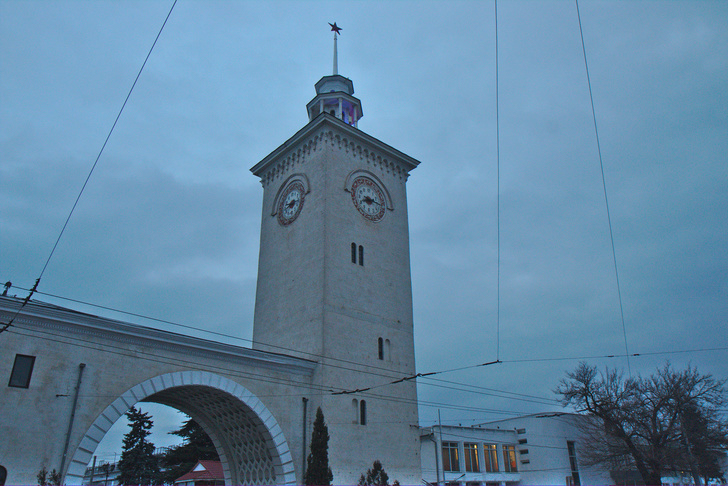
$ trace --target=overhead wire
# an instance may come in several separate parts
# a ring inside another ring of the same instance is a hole
[[[576,361],[617,358],[624,358],[624,354],[607,354],[603,355],[586,355],[514,359],[502,361],[494,361],[431,371],[404,376],[399,375],[393,370],[354,361],[327,357],[328,362],[318,363],[322,366],[365,374],[375,377],[384,378],[388,381],[366,387],[351,389],[328,390],[328,392],[336,395],[355,394],[416,379],[418,383],[446,389],[453,389],[473,393],[470,389],[454,388],[465,386],[470,388],[481,389],[479,393],[485,396],[493,396],[493,392],[514,396],[499,396],[503,398],[531,402],[535,400],[551,400],[546,398],[527,395],[503,390],[493,389],[447,380],[433,378],[433,376],[478,368],[495,364],[510,364],[561,361]],[[73,299],[67,299],[81,304],[98,307],[117,312],[133,315],[137,317],[153,320],[188,329],[204,332],[209,332],[218,336],[252,342],[251,340],[223,333],[201,329],[167,320],[163,320],[132,313]],[[630,357],[720,351],[726,351],[728,347],[701,348],[635,353]],[[293,348],[283,348],[287,351],[299,353],[315,358],[324,358],[323,355],[309,353]],[[344,364],[369,368],[370,370],[352,368],[332,362],[339,362]],[[427,380],[439,381],[441,383],[428,383]],[[57,295],[46,294],[58,298],[65,299]],[[67,339],[76,339],[71,336]]]
[[[38,294],[101,309],[173,326],[235,340],[253,344],[253,340],[234,335],[184,324],[169,320],[152,317],[142,314],[122,310],[85,301],[65,297],[49,293],[37,291]],[[369,368],[391,374],[394,373],[390,368],[363,363],[341,358],[326,356],[322,354],[309,352],[294,348],[262,342],[256,343],[283,352],[292,352],[305,355],[311,358],[324,359],[328,361],[339,362]],[[400,375],[395,374],[391,375],[380,374],[377,376],[383,376],[393,378],[399,378]],[[26,290],[21,287],[16,287],[22,290]],[[327,366],[335,366],[333,365],[327,364]]]
[[[169,19],[178,0],[173,0],[173,3],[166,16],[139,70],[105,139],[79,192],[52,248],[29,294],[25,299],[23,304],[18,311],[19,313],[30,299],[37,288],[54,254],[75,210],[104,151],[131,95],[157,43],[166,24]],[[6,331],[13,323],[18,314],[17,313],[7,321],[0,330],[0,333]]]
[[[610,210],[601,147],[593,95],[586,52],[582,24],[579,9],[578,0],[575,1],[580,35],[586,75],[589,93],[596,143],[601,172],[603,190],[608,224],[614,268],[618,298],[621,322],[623,334],[626,360],[629,375],[631,376],[631,366],[629,356],[630,356],[627,337],[619,275]]]
[[[375,398],[386,399],[386,395],[378,395],[370,392],[371,390],[412,380],[420,379],[420,384],[459,391],[474,393],[525,402],[553,405],[544,401],[550,400],[541,397],[494,389],[434,378],[433,375],[454,372],[486,366],[497,362],[489,362],[454,368],[416,374],[392,380],[390,375],[386,375],[365,370],[348,368],[330,363],[320,363],[321,366],[337,368],[378,377],[389,378],[386,382],[371,386],[352,390],[339,389],[334,391],[328,387],[319,387],[315,389],[307,383],[280,379],[275,383],[293,386],[306,386],[313,392],[317,392],[321,395],[340,395],[349,394],[368,395]],[[621,357],[621,355],[597,355],[593,356],[581,356],[527,359],[502,361],[497,363],[510,363],[537,362],[592,359]],[[436,407],[466,411],[500,413],[512,413],[512,411],[498,411],[475,407],[454,406],[450,404],[424,401],[420,400],[420,405],[430,407]],[[642,353],[636,353],[632,356],[640,356],[679,353],[690,353],[710,351],[721,351],[728,350],[728,346],[711,348]],[[45,332],[45,333],[65,340],[46,338],[58,342],[70,344],[68,340],[74,340],[86,343],[78,346],[98,349],[98,345],[90,341],[70,336],[56,334]],[[249,373],[239,373],[239,370],[223,366],[210,367],[218,372],[225,372],[248,379],[255,380],[262,376]],[[144,359],[178,365],[190,366],[189,361],[171,360],[161,360],[157,354],[152,355]],[[110,346],[116,351],[109,351],[120,355],[133,356],[123,348]],[[429,383],[425,380],[433,380],[441,383]],[[494,392],[513,396],[494,395]],[[364,365],[356,362],[348,362],[355,365]],[[483,391],[472,391],[479,388]],[[20,333],[29,336],[33,334]],[[457,388],[465,386],[469,388]]]
[[[497,0],[494,0],[494,19],[495,41],[495,97],[496,119],[496,170],[497,200],[497,225],[497,291],[496,328],[496,360],[500,360],[500,291],[501,267],[500,208],[500,139],[499,106],[499,87],[498,38],[498,25]]]
[[[274,379],[267,375],[245,372],[225,366],[218,366],[202,363],[188,359],[184,360],[159,356],[159,354],[137,350],[133,353],[124,347],[105,344],[101,350],[97,342],[35,329],[27,329],[18,324],[8,332],[15,334],[95,350],[137,359],[164,364],[168,364],[212,372],[222,372],[228,375],[264,383],[306,388],[315,396],[333,395],[330,387],[281,378]],[[408,399],[373,393],[360,393],[363,397],[398,403],[417,404],[426,407],[485,413],[492,413],[510,415],[513,411],[474,407],[438,402]],[[302,396],[299,393],[279,396]],[[46,336],[40,336],[36,334],[43,334]]]

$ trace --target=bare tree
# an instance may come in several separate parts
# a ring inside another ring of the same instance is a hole
[[[582,428],[591,441],[588,462],[616,465],[633,464],[646,484],[660,484],[663,472],[679,469],[693,469],[696,480],[701,469],[709,469],[710,453],[705,454],[702,459],[694,453],[691,444],[703,444],[703,450],[719,453],[728,445],[726,434],[728,424],[718,410],[726,403],[725,380],[716,380],[710,375],[702,375],[693,366],[681,371],[673,370],[669,363],[649,377],[625,378],[622,372],[607,368],[603,374],[585,363],[581,363],[574,372],[568,373],[556,390],[565,405],[571,405],[586,416]],[[698,427],[694,419],[697,413],[704,420]]]

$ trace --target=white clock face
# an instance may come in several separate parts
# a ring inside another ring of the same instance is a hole
[[[376,183],[365,177],[358,177],[352,182],[351,194],[354,205],[365,218],[371,221],[379,221],[384,217],[386,206],[385,198],[382,191]]]
[[[296,220],[302,209],[304,203],[305,193],[304,187],[300,182],[296,181],[289,185],[284,191],[280,198],[277,214],[278,214],[278,220],[281,225],[286,226],[290,224]]]

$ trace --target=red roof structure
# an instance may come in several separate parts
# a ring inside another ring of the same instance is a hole
[[[220,461],[204,460],[200,460],[191,471],[178,478],[174,482],[175,485],[190,486],[207,486],[224,485],[224,475],[222,465]]]

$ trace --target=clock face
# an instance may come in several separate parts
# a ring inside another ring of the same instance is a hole
[[[351,195],[354,205],[365,218],[371,221],[380,221],[385,215],[386,204],[383,192],[377,184],[370,179],[365,177],[357,177],[353,182],[351,188]]]
[[[286,226],[292,223],[296,220],[302,209],[304,203],[305,191],[303,184],[299,181],[295,181],[288,186],[281,195],[278,206],[277,214],[279,223],[284,226]]]

